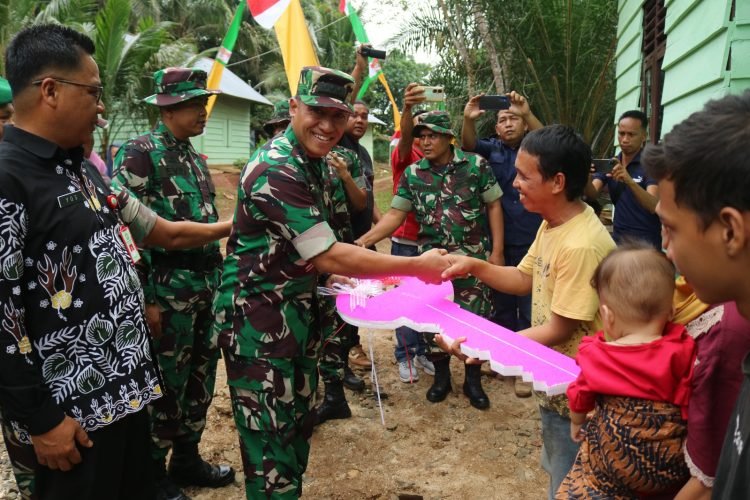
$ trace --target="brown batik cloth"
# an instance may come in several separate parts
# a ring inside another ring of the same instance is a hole
[[[669,403],[633,398],[610,396],[599,396],[594,415],[585,428],[585,436],[575,462],[557,492],[556,499],[636,499],[647,496],[676,492],[690,477],[683,455],[683,443],[686,437],[686,423],[681,417],[680,407]]]

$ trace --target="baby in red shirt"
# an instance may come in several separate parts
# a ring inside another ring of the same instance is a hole
[[[669,322],[673,314],[674,268],[663,254],[646,245],[632,244],[622,246],[607,256],[596,269],[592,282],[599,295],[603,331],[582,340],[576,360],[581,369],[580,375],[567,389],[571,414],[571,437],[582,445],[573,467],[558,490],[556,498],[638,498],[643,495],[676,492],[689,477],[681,449],[687,432],[685,423],[696,345],[683,326]]]

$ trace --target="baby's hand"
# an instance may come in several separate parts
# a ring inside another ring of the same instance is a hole
[[[576,424],[572,422],[571,423],[571,438],[574,442],[579,443],[583,440],[582,425],[583,424]]]

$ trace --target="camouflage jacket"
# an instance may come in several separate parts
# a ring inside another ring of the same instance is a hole
[[[414,211],[419,226],[418,243],[421,251],[437,248],[444,248],[451,252],[461,253],[486,260],[488,245],[485,204],[500,199],[502,192],[486,160],[477,155],[454,149],[454,158],[446,166],[434,167],[425,157],[405,170],[391,204],[393,208],[407,212]]]
[[[299,356],[306,350],[309,338],[317,320],[315,294],[318,273],[308,261],[329,249],[337,240],[329,222],[333,208],[331,176],[325,159],[308,159],[291,128],[285,131],[254,152],[241,174],[236,211],[228,243],[222,278],[214,300],[215,321],[213,334],[214,341],[225,350],[245,357],[278,358]]]
[[[126,188],[143,203],[164,219],[175,221],[184,220],[207,223],[218,222],[218,215],[214,204],[215,188],[205,162],[188,141],[178,141],[163,123],[159,122],[152,132],[128,141],[120,148],[114,162],[113,189]],[[149,277],[152,257],[155,253],[167,253],[163,248],[153,248],[140,251],[143,258],[138,266],[147,303],[154,303],[154,286]],[[215,254],[219,252],[219,242],[213,242],[200,248],[182,251],[198,255]]]
[[[328,176],[330,180],[330,189],[332,196],[333,209],[331,219],[329,223],[335,234],[338,241],[349,243],[353,242],[355,238],[353,231],[352,219],[353,209],[349,202],[344,185],[333,166],[327,165],[328,172]],[[340,146],[335,146],[332,151],[342,157],[348,164],[350,174],[359,188],[366,188],[366,179],[363,174],[358,156],[354,151]]]

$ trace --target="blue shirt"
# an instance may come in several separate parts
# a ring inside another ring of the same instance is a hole
[[[506,246],[516,246],[529,247],[534,240],[542,219],[538,214],[529,212],[524,207],[520,201],[519,193],[512,185],[516,174],[515,167],[515,162],[518,150],[509,146],[496,138],[478,139],[473,151],[482,156],[487,160],[503,192],[501,202],[504,218],[504,237]]]
[[[625,184],[618,181],[601,173],[596,173],[592,178],[601,180],[608,189],[615,208],[613,224],[613,237],[617,243],[620,243],[623,237],[642,239],[650,243],[656,248],[661,249],[661,224],[658,216],[647,211],[637,200],[634,193]],[[648,177],[640,161],[640,151],[631,161],[627,167],[627,172],[640,187],[647,191],[647,186],[656,185],[657,181]],[[618,157],[622,162],[622,153]]]

